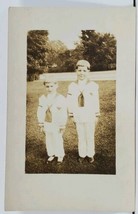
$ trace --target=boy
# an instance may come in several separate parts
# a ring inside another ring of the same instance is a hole
[[[86,158],[90,164],[94,161],[95,148],[94,141],[95,125],[97,122],[99,115],[100,117],[99,102],[98,85],[94,82],[89,80],[90,65],[88,61],[84,60],[79,60],[76,65],[76,67],[77,81],[70,84],[68,90],[67,99],[69,116],[73,118],[74,122],[76,123],[76,127],[78,135],[78,144],[79,162],[82,163]]]
[[[52,78],[53,79],[48,79],[44,81],[45,90],[46,94],[41,96],[39,99],[39,104],[37,112],[37,115],[39,126],[45,133],[46,135],[46,145],[48,156],[49,156],[47,162],[48,163],[54,160],[55,156],[57,159],[58,163],[62,163],[65,154],[63,144],[63,135],[67,119],[67,110],[65,97],[58,93],[57,92],[58,85],[57,81]]]

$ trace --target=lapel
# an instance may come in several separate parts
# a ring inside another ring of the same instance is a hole
[[[84,89],[82,91],[80,90],[78,82],[78,80],[75,81],[76,87],[78,92],[80,93],[81,92],[81,93],[85,91],[86,90],[88,85],[91,81],[90,82],[89,78],[84,86]]]
[[[60,94],[56,93],[53,98],[53,99],[49,101],[49,99],[47,95],[45,95],[46,101],[46,105],[48,109],[49,107],[49,109],[56,103],[58,95]]]

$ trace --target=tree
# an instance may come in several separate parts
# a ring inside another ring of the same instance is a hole
[[[55,65],[62,67],[61,66],[63,63],[63,59],[59,58],[60,54],[62,54],[67,51],[67,47],[64,44],[64,43],[58,40],[56,41],[50,41],[48,37],[48,35],[49,35],[47,30],[31,30],[33,31],[29,31],[27,37],[27,76],[28,80],[31,80],[38,79],[39,75],[39,74],[44,73],[49,71],[49,68],[53,67]]]
[[[81,45],[80,44],[76,44],[76,48],[74,49],[68,49],[58,55],[58,59],[60,63],[58,65],[58,69],[55,69],[55,72],[73,72],[75,71],[75,67],[78,60],[83,58],[83,50]]]
[[[82,47],[83,45],[83,58],[89,61],[93,70],[97,71],[99,70],[103,70],[116,69],[116,41],[114,36],[108,33],[102,34],[95,32],[95,30],[82,30],[82,35],[80,36]]]
[[[40,68],[43,67],[47,67],[48,61],[47,63],[48,45],[48,31],[46,30],[31,30],[33,31],[29,31],[27,37],[27,74],[28,80],[31,80],[36,79],[40,72],[41,73],[44,71]]]
[[[57,66],[61,66],[61,65],[63,61],[64,60],[59,57],[59,56],[63,54],[63,53],[67,51],[67,48],[64,43],[59,40],[55,41],[48,41],[48,52],[47,59],[49,66],[53,66],[51,65],[56,64]]]

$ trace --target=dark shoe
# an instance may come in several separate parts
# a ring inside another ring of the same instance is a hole
[[[94,157],[87,157],[87,159],[89,163],[93,163],[94,161]]]
[[[80,162],[78,163],[83,163],[85,158],[81,157],[79,157],[78,161]]]

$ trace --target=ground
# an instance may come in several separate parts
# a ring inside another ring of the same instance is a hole
[[[43,85],[41,81],[35,81],[27,83],[27,92],[26,125],[26,158],[25,169],[26,173],[65,173],[98,174],[116,174],[115,157],[116,157],[115,152],[116,145],[115,142],[115,117],[116,85],[116,81],[112,80],[113,81],[96,81],[99,85],[100,102],[100,106],[101,116],[98,123],[95,134],[95,148],[96,152],[95,156],[95,160],[93,164],[90,164],[86,161],[82,164],[78,162],[77,133],[74,125],[71,120],[68,120],[67,126],[64,135],[64,146],[66,155],[65,156],[64,161],[60,166],[55,162],[47,164],[47,157],[45,141],[45,137],[43,133],[41,133],[38,126],[36,114],[38,105],[38,98],[44,93],[44,89]],[[68,85],[71,83],[68,81],[59,82],[59,92],[66,96]]]

